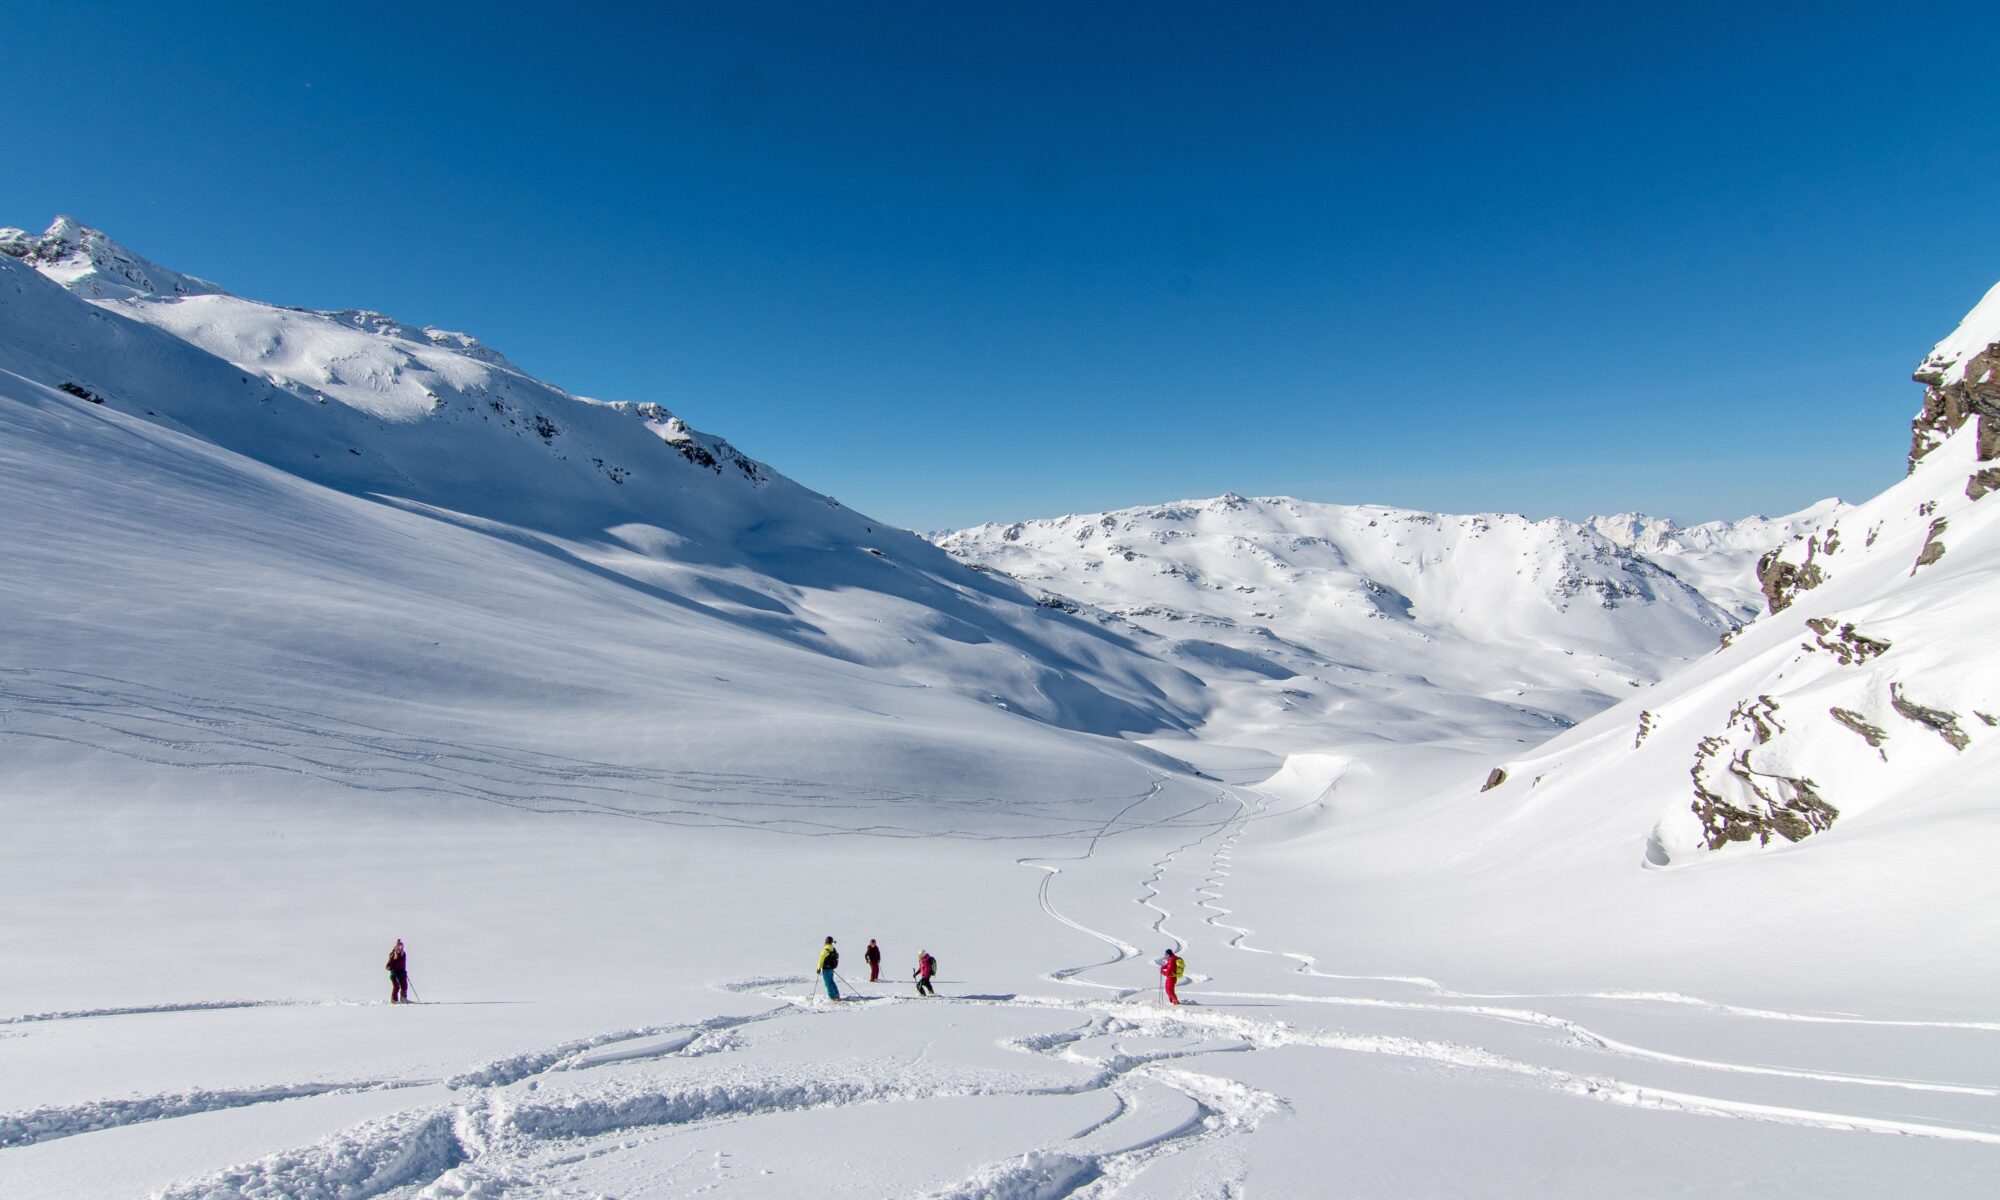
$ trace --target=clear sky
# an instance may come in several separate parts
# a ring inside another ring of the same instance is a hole
[[[365,307],[477,334],[539,376],[596,398],[656,400],[850,506],[920,529],[1236,492],[1561,516],[1637,508],[1692,520],[1794,509],[1829,493],[1860,500],[1900,476],[1915,362],[2000,275],[2000,4],[1493,5],[931,4],[473,5],[94,4],[10,0],[0,52],[0,223],[38,228],[60,211],[97,226],[141,253],[259,299],[322,308]]]

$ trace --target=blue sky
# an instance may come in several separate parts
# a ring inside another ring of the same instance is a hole
[[[1692,520],[1794,509],[1829,493],[1859,500],[1900,476],[1917,360],[2000,275],[2000,107],[1987,64],[2000,27],[1993,5],[1082,5],[990,7],[875,4],[453,7],[80,5],[14,0],[0,62],[9,147],[0,160],[0,223],[38,227],[63,211],[166,263],[257,298],[313,307],[368,307],[477,334],[538,375],[598,398],[658,400],[795,477],[879,517],[926,529],[1234,491],[1542,516],[1638,508]]]

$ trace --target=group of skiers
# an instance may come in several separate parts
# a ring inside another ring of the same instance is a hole
[[[818,959],[817,969],[829,1000],[838,1000],[842,998],[837,986],[836,976],[839,963],[839,954],[834,936],[827,935]],[[911,974],[918,995],[935,996],[932,981],[937,969],[937,960],[926,950],[920,950],[916,965]],[[863,955],[869,969],[869,982],[879,982],[882,953],[875,939],[871,938]]]
[[[840,959],[835,937],[827,935],[816,965],[828,999],[841,1000],[836,977]],[[1176,988],[1185,976],[1186,960],[1170,947],[1158,962],[1165,998],[1169,1004],[1180,1005]],[[935,996],[932,980],[937,968],[936,959],[926,950],[920,950],[916,966],[911,973],[919,995]],[[882,955],[876,940],[871,937],[863,956],[869,968],[869,982],[878,982]]]
[[[407,952],[402,939],[397,939],[389,955],[386,966],[390,977],[391,1004],[410,1002]],[[827,935],[819,956],[817,968],[828,998],[832,1000],[842,999],[836,981],[839,955],[834,936]],[[1165,998],[1169,1004],[1179,1005],[1175,987],[1185,976],[1185,959],[1170,947],[1158,962]],[[936,996],[932,982],[937,970],[937,960],[926,950],[921,950],[912,973],[917,995]],[[879,982],[882,953],[875,939],[871,938],[863,955],[869,969],[869,982]]]

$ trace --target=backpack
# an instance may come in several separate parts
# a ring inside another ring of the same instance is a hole
[[[934,956],[926,955],[926,963],[930,975],[935,976],[938,970],[937,961]]]
[[[824,969],[829,970],[837,969],[839,962],[839,953],[837,948],[829,947],[824,962]]]
[[[1174,971],[1174,977],[1177,982],[1184,978],[1186,969],[1186,959],[1181,956],[1176,956]]]

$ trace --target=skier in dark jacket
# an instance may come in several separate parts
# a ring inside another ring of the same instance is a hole
[[[397,939],[386,964],[391,984],[391,1003],[407,1003],[409,999],[409,992],[406,951],[402,939]]]
[[[936,960],[926,951],[920,951],[917,967],[912,973],[916,983],[916,990],[919,995],[936,996],[931,982],[936,970]]]
[[[869,982],[879,982],[879,972],[882,955],[875,939],[871,938],[864,953],[864,958],[869,967]]]

